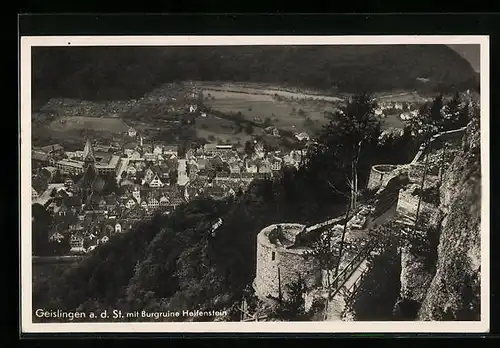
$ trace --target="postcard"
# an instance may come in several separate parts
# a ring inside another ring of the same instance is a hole
[[[250,333],[489,332],[489,38],[485,36],[54,36],[21,36],[20,51],[21,319],[22,333],[150,332],[181,333],[245,332]]]

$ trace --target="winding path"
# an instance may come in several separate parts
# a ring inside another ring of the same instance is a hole
[[[353,258],[342,270],[333,282],[334,285],[337,280],[338,284],[334,287],[330,293],[330,298],[327,302],[324,316],[326,321],[338,321],[342,320],[342,314],[346,306],[346,299],[351,296],[356,290],[361,281],[368,270],[368,256],[372,254],[377,245],[374,241],[370,241],[363,249],[356,254]],[[396,214],[397,198],[393,204],[389,206],[387,210],[369,222],[366,231],[368,231],[387,222]]]

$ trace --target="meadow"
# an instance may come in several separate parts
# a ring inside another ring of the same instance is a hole
[[[115,133],[123,133],[127,131],[129,127],[119,118],[103,117],[68,116],[67,116],[51,121],[50,128],[55,132],[69,132],[78,131],[84,129],[93,129],[106,132]]]
[[[196,121],[196,132],[198,138],[203,138],[208,141],[212,142],[231,143],[239,143],[243,144],[248,140],[252,140],[252,136],[255,136],[263,134],[263,129],[254,126],[250,135],[245,132],[244,126],[239,127],[236,122],[218,117],[209,113],[206,117],[198,117]]]
[[[226,113],[240,113],[243,118],[250,121],[259,122],[263,122],[267,119],[270,119],[270,124],[280,129],[297,132],[305,131],[308,132],[313,132],[321,126],[329,121],[325,116],[325,111],[331,112],[334,108],[333,103],[328,103],[322,100],[294,100],[282,98],[278,99],[273,95],[262,93],[257,93],[253,90],[237,91],[226,91],[210,89],[203,89],[204,104],[211,109]]]
[[[54,117],[49,123],[42,123],[32,122],[32,146],[42,146],[54,143],[59,143],[69,150],[81,149],[83,145],[86,136],[98,137],[102,140],[106,139],[111,140],[117,137],[119,138],[125,135],[129,127],[119,118],[101,117],[70,116]]]

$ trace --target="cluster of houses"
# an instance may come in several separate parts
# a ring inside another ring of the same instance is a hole
[[[378,101],[377,107],[374,111],[377,116],[381,117],[385,117],[389,114],[395,114],[393,113],[399,114],[399,118],[403,121],[410,120],[418,115],[418,105],[414,103],[407,103],[391,101]]]
[[[240,147],[229,145],[207,144],[180,155],[177,145],[145,144],[143,138],[132,128],[126,134],[131,138],[136,138],[121,149],[95,144],[88,139],[83,151],[65,152],[60,144],[32,150],[32,159],[36,164],[32,178],[32,202],[42,205],[53,216],[49,240],[55,243],[69,242],[69,252],[82,253],[90,251],[109,240],[113,235],[130,230],[136,222],[152,217],[156,213],[169,214],[179,205],[199,197],[210,197],[214,199],[222,199],[243,192],[254,178],[273,177],[285,166],[298,167],[303,157],[303,151],[277,152],[265,152],[263,144],[255,142],[251,154]],[[112,190],[106,189],[111,178],[114,183]]]

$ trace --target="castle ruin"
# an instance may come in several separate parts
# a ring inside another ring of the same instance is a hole
[[[301,224],[289,223],[282,223],[268,226],[261,231],[257,237],[257,259],[256,276],[254,282],[255,293],[260,299],[278,298],[282,295],[285,299],[287,295],[287,286],[294,282],[300,277],[303,279],[308,287],[314,287],[321,284],[321,274],[313,259],[307,260],[304,257],[304,253],[309,249],[299,243],[300,237],[306,230],[306,226]]]
[[[310,247],[310,242],[325,230],[331,229],[345,222],[345,217],[340,217],[308,227],[304,225],[295,223],[282,223],[270,225],[261,230],[257,237],[257,247],[256,276],[253,283],[255,294],[261,300],[277,299],[281,298],[286,299],[288,295],[288,286],[300,278],[304,281],[308,289],[317,289],[325,286],[325,273],[317,264],[317,259],[305,257]],[[413,224],[419,212],[432,211],[431,206],[427,203],[419,201],[418,195],[414,193],[416,186],[426,188],[434,185],[441,175],[444,162],[439,159],[434,167],[427,165],[427,154],[434,153],[434,157],[439,158],[444,157],[439,151],[443,152],[447,146],[460,140],[466,128],[462,128],[455,130],[436,134],[426,146],[421,146],[412,162],[402,165],[382,164],[374,165],[371,170],[367,186],[371,190],[377,190],[377,205],[380,211],[374,214],[375,220],[388,209],[387,203],[395,207],[395,213],[402,222]],[[372,226],[367,226],[364,230],[369,230]],[[426,164],[421,163],[426,157]],[[424,166],[428,167],[424,174]],[[354,237],[355,233],[347,239]],[[396,201],[392,199],[396,195]],[[441,168],[436,172],[437,167]]]

